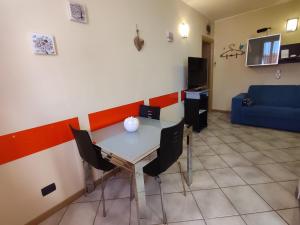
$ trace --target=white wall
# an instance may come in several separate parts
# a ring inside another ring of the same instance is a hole
[[[282,44],[300,43],[300,30],[290,33],[285,32],[285,26],[288,18],[300,17],[300,1],[296,0],[289,3],[251,12],[237,16],[216,21],[215,24],[215,48],[214,52],[216,65],[214,66],[213,89],[213,109],[222,110],[231,110],[231,101],[232,97],[242,92],[247,92],[248,88],[251,84],[300,84],[300,64],[292,64],[255,68],[249,68],[245,67],[245,55],[237,59],[234,57],[227,59],[218,57],[230,43],[235,43],[238,47],[240,43],[246,43],[249,38],[253,37],[257,37],[256,30],[263,27],[272,27],[271,33],[282,33]],[[274,77],[277,69],[282,71],[282,77],[279,81]]]
[[[161,95],[185,89],[185,66],[188,56],[201,56],[201,38],[208,20],[178,0],[81,0],[88,9],[88,24],[80,24],[69,21],[65,1],[57,0],[29,0],[25,1],[9,0],[2,0],[0,4],[0,26],[2,31],[0,37],[0,69],[1,73],[0,92],[0,135],[46,124],[79,115],[82,128],[88,128],[88,113]],[[81,165],[74,142],[70,142],[0,166],[1,185],[0,190],[0,213],[1,223],[11,225],[24,224],[70,196],[83,187]],[[30,38],[31,32],[55,35],[58,56],[37,56],[32,53]],[[163,110],[162,118],[175,119],[182,116],[182,104],[177,104]],[[145,39],[145,48],[139,53],[133,45],[136,24],[139,25],[141,37]],[[191,27],[190,37],[186,40],[179,38],[178,25],[185,20]],[[39,189],[53,182],[57,183],[57,191],[43,199]],[[165,35],[166,31],[174,31],[175,43],[167,43]]]

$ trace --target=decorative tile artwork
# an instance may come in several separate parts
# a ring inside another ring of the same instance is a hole
[[[69,8],[70,20],[74,21],[75,22],[83,23],[87,23],[87,19],[86,10],[84,6],[78,3],[70,2],[69,3]]]
[[[49,35],[33,33],[32,36],[32,45],[33,51],[35,54],[48,55],[55,55],[56,53],[54,38],[53,36]]]

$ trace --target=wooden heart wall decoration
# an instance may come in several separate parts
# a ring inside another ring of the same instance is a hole
[[[141,51],[144,45],[144,41],[141,37],[140,39],[139,32],[139,30],[136,24],[136,31],[137,35],[134,39],[134,43],[136,48],[137,48],[138,51]]]

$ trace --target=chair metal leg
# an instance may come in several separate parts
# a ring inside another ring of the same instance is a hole
[[[181,175],[182,187],[183,185],[184,196],[186,196],[186,191],[184,183],[185,182],[184,179],[184,175],[182,169],[181,163],[179,161],[177,162],[178,164],[179,170]]]
[[[101,182],[102,194],[101,198],[103,205],[103,217],[106,217],[106,213],[105,202],[104,191],[105,187],[104,180],[104,173],[103,171],[101,178]]]
[[[134,177],[133,172],[132,175],[130,177],[130,200],[132,201],[134,197],[133,185],[133,181]]]
[[[159,185],[160,192],[161,202],[162,207],[163,219],[163,224],[167,224],[167,219],[166,214],[163,203],[163,193],[161,187],[161,180],[159,176],[157,176],[156,179]]]
[[[85,185],[85,189],[86,193],[90,193],[94,191],[95,189],[94,181],[93,179],[92,172],[92,168],[86,161],[82,161],[83,165],[84,173]]]
[[[300,179],[296,190],[296,196],[299,201],[300,201]]]

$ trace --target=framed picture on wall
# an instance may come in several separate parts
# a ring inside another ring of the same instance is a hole
[[[80,23],[87,23],[87,19],[86,8],[81,4],[74,2],[68,2],[68,7],[70,19],[72,21]]]
[[[56,51],[54,37],[50,35],[34,33],[33,32],[31,36],[32,42],[32,46],[33,52],[34,54],[47,55],[56,55]]]

